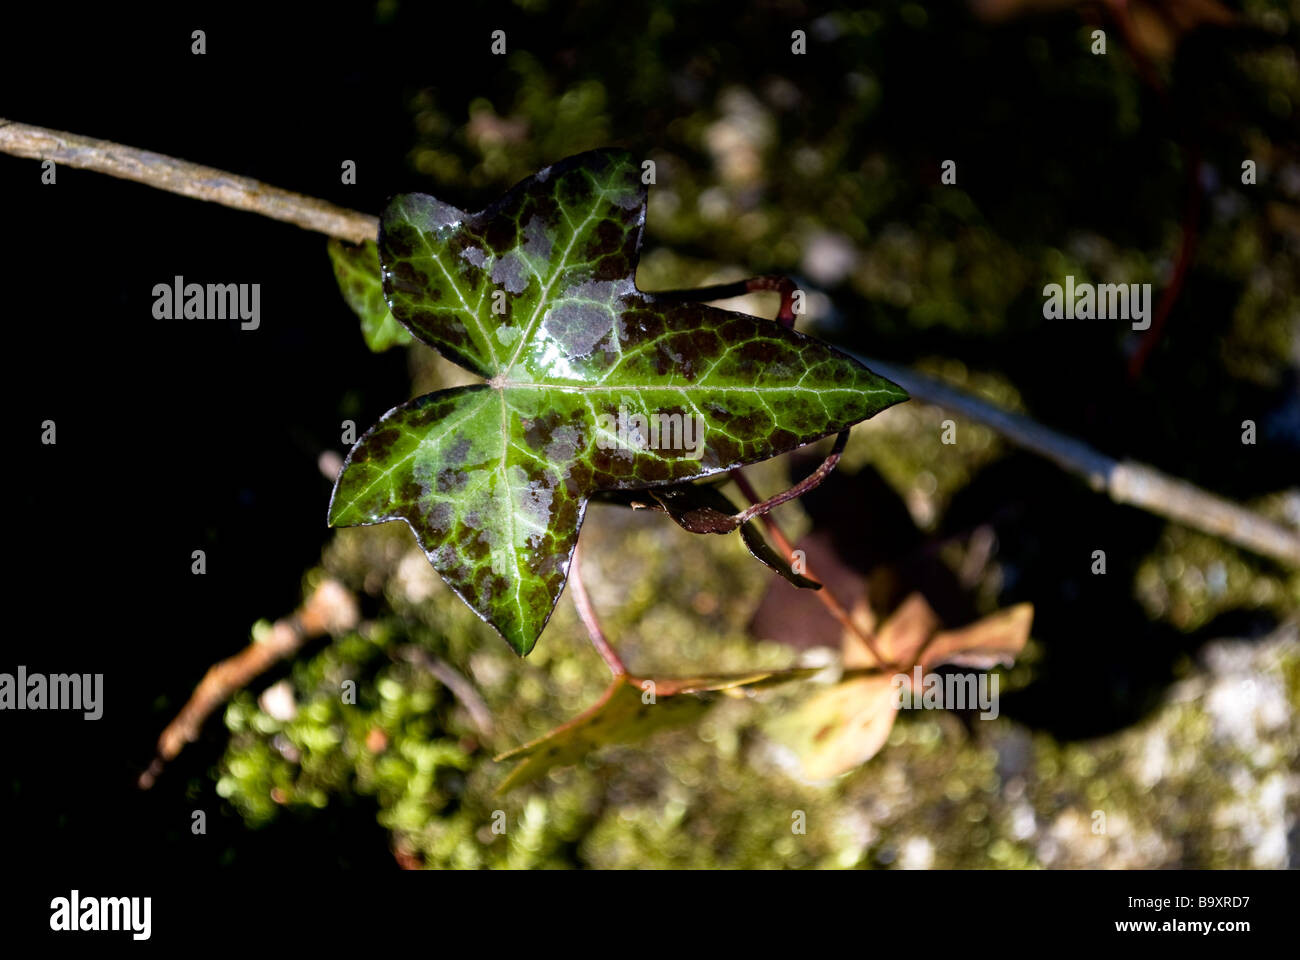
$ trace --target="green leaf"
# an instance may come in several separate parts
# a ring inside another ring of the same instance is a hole
[[[336,279],[346,302],[361,321],[362,333],[368,347],[374,352],[381,352],[393,346],[409,344],[412,340],[411,334],[394,319],[385,300],[382,287],[380,262],[377,244],[371,240],[359,245],[350,244],[331,238],[327,244]]]
[[[616,676],[597,702],[581,714],[539,738],[496,757],[496,762],[521,759],[495,791],[502,794],[539,778],[555,767],[573,764],[604,745],[634,743],[658,731],[695,722],[716,702],[716,695],[745,696],[750,691],[815,675],[819,671],[811,667],[777,671],[757,671],[745,674],[686,677],[639,678],[628,675]]]
[[[588,498],[599,490],[634,489],[688,481],[775,456],[843,429],[907,397],[903,391],[827,345],[767,320],[641,292],[633,283],[647,202],[638,164],[624,151],[600,150],[563,161],[522,182],[489,208],[472,216],[424,194],[396,196],[381,219],[379,246],[385,293],[393,315],[417,337],[488,381],[419,398],[390,411],[354,446],[334,490],[329,517],[334,526],[407,521],[435,568],[460,596],[523,656],[532,649],[561,594]]]

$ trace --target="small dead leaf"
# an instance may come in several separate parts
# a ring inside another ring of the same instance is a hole
[[[867,676],[856,676],[815,694],[795,711],[780,718],[768,726],[772,735],[790,747],[801,757],[803,773],[808,780],[827,781],[870,760],[885,744],[895,721],[894,694],[890,674],[874,673]]]
[[[999,665],[1011,666],[1016,656],[1022,652],[1029,636],[1033,618],[1033,604],[1023,603],[987,616],[964,628],[937,633],[926,646],[920,658],[922,666],[928,668],[944,663],[986,670]]]
[[[1017,605],[952,630],[943,630],[944,622],[961,623],[972,617],[970,590],[977,578],[968,574],[964,585],[945,565],[913,525],[900,499],[874,471],[866,469],[855,475],[835,474],[803,500],[815,527],[797,546],[806,553],[808,567],[849,612],[855,626],[870,637],[884,664],[879,663],[858,632],[846,628],[813,597],[779,582],[772,583],[750,627],[755,636],[799,647],[840,645],[845,671],[839,684],[813,694],[793,711],[767,725],[775,737],[798,752],[808,780],[826,780],[856,768],[876,754],[887,741],[895,719],[893,677],[902,673],[911,687],[914,665],[921,664],[923,678],[942,663],[982,670],[1013,662],[1027,642],[1033,616],[1032,604]],[[981,567],[987,562],[989,531],[984,532]]]
[[[752,690],[810,676],[818,671],[807,668],[731,675],[644,678],[627,675],[616,677],[597,702],[581,714],[539,738],[495,757],[496,762],[521,759],[497,789],[500,794],[534,781],[556,767],[574,764],[603,746],[636,742],[657,731],[694,722],[714,703],[717,694],[744,696]]]
[[[1012,664],[1027,642],[1033,617],[1033,605],[1024,603],[988,616],[958,630],[938,631],[939,619],[921,593],[912,593],[874,634],[879,652],[895,666],[882,673],[868,649],[852,631],[844,630],[845,666],[850,668],[838,684],[814,695],[794,711],[769,725],[772,734],[801,755],[805,778],[816,782],[830,779],[868,762],[885,744],[896,718],[894,677],[902,673],[911,687],[913,664],[920,664],[923,674],[942,664],[954,664],[982,670]]]
[[[852,631],[845,630],[843,638],[844,664],[846,668],[866,668],[892,666],[904,672],[916,662],[917,656],[941,625],[939,618],[921,593],[911,593],[873,636],[876,648],[887,663],[880,665],[860,637]],[[859,623],[869,619],[864,616],[859,619]]]

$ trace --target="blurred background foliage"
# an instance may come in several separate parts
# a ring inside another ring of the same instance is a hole
[[[1300,163],[1297,159],[1300,4],[1283,0],[1152,2],[1125,4],[1014,0],[832,8],[775,0],[726,9],[695,2],[519,3],[484,20],[507,33],[504,57],[444,35],[440,9],[384,0],[373,7],[370,42],[391,56],[390,92],[406,109],[385,150],[405,150],[407,179],[384,190],[419,189],[474,210],[541,166],[598,145],[624,144],[656,163],[639,286],[654,291],[780,272],[811,292],[805,328],[848,348],[913,365],[1119,456],[1133,456],[1300,526],[1300,287]],[[808,784],[762,725],[807,694],[800,686],[716,707],[699,727],[608,750],[503,798],[491,792],[506,772],[491,755],[542,733],[595,701],[607,680],[566,596],[533,655],[521,662],[440,583],[403,525],[337,532],[303,587],[333,575],[363,597],[363,622],[231,701],[215,789],[250,827],[338,836],[330,818],[374,816],[400,866],[1277,867],[1297,864],[1300,574],[1108,501],[977,424],[959,420],[956,445],[939,443],[941,411],[913,401],[857,428],[835,483],[866,498],[871,564],[921,588],[945,570],[959,581],[972,615],[1026,600],[1038,609],[1029,652],[1003,679],[1002,717],[983,723],[945,713],[904,714],[879,756],[833,784]],[[796,638],[755,636],[748,625],[772,579],[733,538],[692,537],[661,517],[593,505],[583,535],[588,585],[609,634],[634,672],[690,673],[787,666],[811,655]],[[1169,284],[1187,225],[1195,232],[1192,264],[1164,332],[1138,376],[1128,372],[1140,335],[1121,322],[1044,320],[1041,287],[1062,280]],[[401,653],[413,644],[445,660],[474,684],[496,719],[489,739],[445,686]],[[423,347],[406,348],[412,395],[455,383],[459,374]],[[337,411],[364,426],[402,395],[349,392]],[[783,506],[778,517],[796,535],[837,520],[811,504]],[[790,480],[786,462],[753,469],[759,488],[772,493]],[[757,294],[732,306],[770,315],[776,304]],[[1094,549],[1107,551],[1107,576],[1089,573]],[[943,161],[957,161],[957,185],[939,184]],[[1244,419],[1258,423],[1258,445],[1240,443]],[[1091,54],[1092,30],[1106,30],[1107,54]],[[1240,183],[1244,159],[1257,162],[1258,184]],[[806,31],[807,54],[791,54],[791,31]],[[357,683],[357,705],[339,701],[343,680]],[[795,811],[806,813],[807,834],[791,832]],[[353,322],[340,297],[334,322]],[[212,788],[196,775],[190,796]]]

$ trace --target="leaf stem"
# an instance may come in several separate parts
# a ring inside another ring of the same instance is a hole
[[[849,431],[845,430],[838,435],[832,450],[825,460],[808,477],[786,490],[766,500],[752,505],[734,516],[736,525],[740,526],[757,516],[764,516],[777,506],[803,495],[821,484],[840,460],[849,436]]]
[[[657,298],[700,302],[737,297],[753,292],[772,291],[780,293],[782,298],[776,319],[782,326],[792,329],[794,325],[793,296],[798,287],[789,277],[774,275],[765,275],[735,282],[685,290],[656,291],[649,294]]]
[[[605,637],[580,575],[580,564],[581,548],[576,546],[570,566],[568,580],[573,592],[573,599],[580,617],[589,634],[592,644],[604,660],[615,678],[628,674],[626,666]]]
[[[860,638],[877,663],[883,668],[893,665],[880,654],[871,634],[860,627],[852,618],[848,611],[831,590],[829,584],[806,565],[802,575],[822,583],[822,589],[815,592],[818,598],[840,624]],[[774,518],[769,513],[763,513],[761,519],[772,538],[788,560],[793,556],[794,548]],[[746,498],[752,503],[758,503],[762,500],[740,468],[731,471],[730,475]]]

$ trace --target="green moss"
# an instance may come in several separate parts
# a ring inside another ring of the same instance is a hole
[[[1049,280],[1165,283],[1177,249],[1185,160],[1123,56],[1090,57],[1071,16],[986,26],[957,6],[888,3],[828,16],[809,56],[791,65],[772,55],[770,19],[738,17],[725,42],[676,43],[676,36],[704,37],[691,4],[664,3],[644,18],[589,7],[573,15],[573,35],[602,36],[574,66],[515,47],[474,96],[451,102],[429,88],[411,96],[411,165],[428,190],[469,209],[559,157],[613,141],[639,148],[657,167],[638,282],[643,289],[682,288],[774,271],[809,284],[809,323],[826,326],[847,345],[912,363],[951,384],[1219,490],[1231,479],[1196,447],[1249,415],[1262,424],[1295,363],[1294,166],[1276,141],[1300,98],[1300,73],[1289,49],[1245,50],[1196,72],[1217,78],[1235,63],[1231,117],[1250,117],[1243,135],[1207,141],[1202,161],[1221,182],[1202,210],[1195,267],[1142,384],[1128,388],[1132,426],[1107,405],[1132,335],[1128,329],[1052,327],[1041,320],[1041,285]],[[826,786],[800,782],[794,758],[761,734],[761,721],[791,708],[808,689],[778,689],[751,701],[723,701],[696,729],[662,733],[635,748],[612,747],[505,798],[492,793],[506,772],[490,758],[567,720],[599,697],[607,678],[566,597],[533,654],[522,662],[440,582],[402,524],[339,531],[308,581],[331,574],[365,598],[369,620],[293,664],[294,718],[275,719],[247,692],[230,702],[217,790],[254,827],[364,798],[402,861],[438,867],[1056,867],[1281,866],[1299,802],[1292,768],[1300,739],[1300,654],[1293,624],[1300,606],[1300,576],[1173,524],[1158,532],[1122,592],[1174,637],[1192,637],[1233,611],[1284,624],[1265,640],[1212,642],[1174,664],[1177,680],[1140,722],[1089,741],[1067,742],[1004,718],[965,724],[949,714],[901,715],[884,750],[860,769]],[[734,537],[690,536],[660,516],[593,505],[583,532],[586,581],[608,632],[633,670],[684,674],[790,665],[788,648],[753,642],[744,628],[772,579]],[[935,531],[956,496],[1011,452],[991,430],[956,417],[958,444],[942,443],[944,411],[913,401],[855,429],[840,470],[877,469],[923,529]],[[976,112],[917,125],[907,89],[917,48],[927,52],[926,71],[953,64],[951,96]],[[489,738],[445,687],[402,656],[409,644],[436,655],[471,680],[495,719]],[[1040,104],[1080,117],[1065,152],[1040,139],[1026,158],[1015,136]],[[412,395],[454,384],[463,375],[429,350],[411,349]],[[1033,689],[1042,656],[1060,637],[1035,635],[1002,690]],[[1280,0],[1250,0],[1245,18],[1295,33],[1294,13]],[[961,144],[958,187],[935,185],[936,161]],[[769,462],[749,471],[764,492],[786,485],[786,465]],[[809,519],[796,502],[776,514],[793,538],[807,531]],[[1173,100],[1203,106],[1193,78],[1174,76]],[[1296,511],[1277,493],[1250,502],[1278,520]],[[956,571],[969,551],[959,537],[940,546],[940,558]],[[845,256],[834,270],[808,252],[825,237]],[[1000,589],[991,577],[976,587],[980,609],[994,608]],[[1235,183],[1245,156],[1259,160],[1259,185]],[[980,78],[991,63],[1029,81],[1012,85]],[[755,294],[742,309],[772,315],[775,297]],[[984,84],[981,102],[962,100],[964,86]],[[989,144],[982,170],[969,145]]]
[[[225,716],[231,739],[217,786],[251,825],[266,824],[283,811],[315,809],[351,795],[372,798],[395,851],[437,867],[794,867],[1251,866],[1260,854],[1259,824],[1277,816],[1274,777],[1285,776],[1300,702],[1300,659],[1293,633],[1257,647],[1224,645],[1238,661],[1231,671],[1198,664],[1155,714],[1139,726],[1092,742],[1062,743],[1001,718],[964,727],[951,714],[901,716],[888,746],[863,768],[829,785],[808,785],[791,774],[794,759],[758,731],[763,719],[790,707],[807,689],[785,687],[758,700],[724,701],[695,729],[663,733],[636,747],[608,747],[578,767],[556,771],[542,785],[499,797],[492,792],[506,771],[489,759],[494,752],[538,735],[596,700],[606,679],[566,599],[533,657],[520,661],[439,582],[415,573],[424,562],[402,527],[341,531],[326,557],[326,569],[359,590],[368,582],[385,598],[381,616],[294,665],[292,680],[297,716],[274,721],[247,692],[232,701]],[[726,537],[691,537],[658,516],[595,506],[584,534],[588,587],[633,670],[705,671],[789,665],[792,655],[777,645],[754,645],[740,628],[771,576]],[[1289,715],[1249,749],[1216,729],[1216,685],[1250,679],[1280,693]],[[448,690],[404,659],[400,650],[413,642],[450,662],[473,681],[496,718],[497,736],[487,744]],[[356,705],[341,702],[343,681],[356,681]]]

